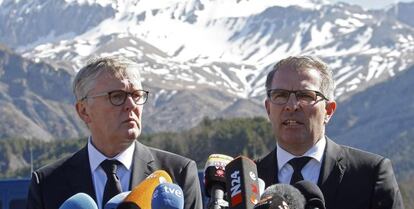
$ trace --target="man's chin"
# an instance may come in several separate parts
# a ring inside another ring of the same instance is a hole
[[[135,140],[136,139],[140,136],[141,132],[139,129],[129,129],[127,133],[127,134],[126,138],[131,140]]]
[[[306,139],[303,135],[299,134],[290,134],[287,136],[281,136],[278,141],[281,143],[288,145],[294,146],[301,145],[305,143],[307,143],[308,139]]]

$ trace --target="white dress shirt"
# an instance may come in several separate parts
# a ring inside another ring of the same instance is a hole
[[[117,176],[119,177],[121,184],[122,192],[129,191],[129,186],[131,173],[131,169],[133,157],[133,155],[135,148],[135,143],[133,143],[125,150],[117,155],[113,158],[108,158],[99,151],[95,147],[91,142],[91,137],[89,137],[88,142],[88,151],[90,168],[91,170],[93,183],[95,191],[98,208],[103,208],[102,202],[104,190],[107,178],[105,172],[100,166],[103,161],[107,159],[115,159],[119,161],[122,165],[118,166],[117,172]]]
[[[301,156],[307,156],[312,158],[303,168],[301,172],[304,179],[312,182],[316,184],[318,180],[320,172],[323,155],[326,144],[326,140],[324,136],[321,140],[320,140],[312,147],[306,152]],[[291,154],[283,149],[277,143],[277,151],[278,175],[278,179],[280,183],[290,184],[291,177],[294,171],[292,166],[288,163],[292,158],[299,157]]]

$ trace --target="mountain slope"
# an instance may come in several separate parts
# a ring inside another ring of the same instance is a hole
[[[161,5],[146,5],[142,2],[130,2],[113,6],[115,15],[108,17],[86,32],[78,34],[69,39],[58,41],[52,41],[22,51],[25,57],[45,60],[49,62],[64,62],[76,70],[91,56],[104,56],[121,54],[132,58],[145,66],[146,77],[159,77],[158,71],[168,69],[171,79],[158,78],[168,83],[178,81],[182,82],[189,81],[191,85],[197,86],[200,79],[203,84],[211,76],[214,81],[223,82],[218,87],[238,97],[264,97],[264,79],[261,75],[268,71],[270,66],[283,57],[299,54],[315,54],[330,63],[335,73],[338,89],[336,94],[340,97],[356,90],[360,91],[369,86],[395,75],[414,63],[414,58],[410,55],[414,53],[414,29],[407,24],[403,24],[383,11],[366,11],[359,7],[342,4],[333,5],[317,4],[313,7],[279,6],[275,2],[268,3],[266,7],[250,9],[242,14],[225,15],[221,8],[225,6],[239,8],[243,8],[243,1],[238,3],[231,1],[219,6],[216,1],[193,1],[187,0]],[[234,67],[228,74],[225,68],[217,70],[211,69],[216,63]],[[223,72],[223,79],[217,71]],[[90,8],[81,7],[82,11]]]
[[[414,65],[403,73],[387,81],[372,87],[363,92],[356,94],[351,98],[338,104],[338,108],[328,129],[327,133],[334,138],[337,142],[353,146],[391,157],[397,165],[396,169],[403,171],[409,167],[414,167],[412,149],[414,148],[412,142],[414,139],[414,103],[414,95],[412,92],[412,84],[414,81]],[[405,156],[403,159],[399,156]]]
[[[26,58],[38,62],[44,62],[72,73],[76,71],[91,57],[102,56],[123,55],[137,61],[144,78],[143,85],[152,92],[144,113],[144,131],[177,131],[193,127],[204,117],[240,117],[263,116],[264,85],[266,74],[277,61],[290,55],[305,54],[317,55],[326,61],[334,71],[337,88],[336,95],[339,101],[345,100],[354,94],[401,73],[414,63],[414,28],[398,17],[385,11],[366,11],[359,7],[346,4],[328,4],[324,1],[312,0],[278,1],[244,0],[122,0],[118,1],[48,0],[27,1],[3,0],[0,9],[0,31],[10,31],[0,34],[0,42],[7,43]],[[18,107],[27,110],[21,114],[39,126],[45,126],[34,112],[42,112],[44,108],[34,109],[30,103],[20,102]],[[401,10],[400,15],[413,13],[407,5],[407,10]],[[60,136],[73,136],[69,134],[56,133]],[[4,96],[14,98],[8,91]],[[69,94],[61,96],[70,100]],[[47,110],[52,105],[43,105]],[[69,89],[69,85],[61,88]]]
[[[413,21],[414,17],[414,13],[412,12],[414,9],[414,2],[408,3],[407,3],[402,2],[398,4],[393,6],[392,8],[388,10],[388,14],[391,16],[393,16],[400,21],[413,27],[414,27],[414,23]]]
[[[1,42],[5,43],[12,48],[20,47],[27,48],[52,41],[56,41],[68,39],[85,32],[98,24],[105,19],[114,15],[115,11],[109,5],[103,6],[98,3],[92,4],[81,4],[74,2],[47,0],[19,1],[10,0],[3,0],[0,4],[1,7],[0,12],[0,32]]]
[[[71,80],[72,75],[65,70],[61,69],[57,69],[45,63],[41,62],[37,63],[23,58],[4,47],[0,47],[0,119],[3,123],[0,127],[0,138],[15,137],[30,138],[34,138],[47,141],[53,139],[71,138],[86,134],[86,129],[79,119],[77,119],[75,110],[73,106],[74,102],[70,92]]]

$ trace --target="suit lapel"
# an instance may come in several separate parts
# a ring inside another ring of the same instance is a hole
[[[89,159],[87,148],[87,145],[78,152],[76,152],[70,161],[66,172],[65,173],[68,180],[68,184],[71,189],[71,193],[75,194],[81,192],[87,193],[89,195],[96,201],[96,196],[95,191],[92,180],[92,175],[90,170]],[[150,150],[144,145],[136,141],[135,142],[135,148],[134,152],[129,191],[133,188],[148,176],[159,168],[155,165],[153,157]]]
[[[130,184],[130,190],[132,189],[142,181],[148,176],[156,170],[158,169],[154,162],[154,159],[150,150],[146,146],[142,144],[137,141],[135,141],[135,147],[133,160],[131,177]]]
[[[89,163],[89,158],[88,156],[87,145],[78,152],[74,154],[72,158],[69,162],[69,164],[65,173],[68,181],[69,186],[72,190],[71,192],[75,194],[81,192],[87,193],[91,197],[96,201],[96,197],[94,188],[92,180],[92,176]]]
[[[342,150],[340,146],[328,138],[327,139],[327,143],[324,155],[324,159],[322,163],[318,184],[327,202],[326,205],[334,205],[335,198],[338,187],[342,179],[344,172],[346,168],[342,161]]]
[[[277,177],[278,169],[278,165],[276,157],[276,148],[261,160],[259,162],[257,165],[258,166],[259,178],[260,178],[265,182],[266,186],[267,187],[274,184],[279,183],[278,176]]]

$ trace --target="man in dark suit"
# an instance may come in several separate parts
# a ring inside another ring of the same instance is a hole
[[[34,172],[28,194],[28,209],[56,209],[67,199],[75,194],[82,192],[90,195],[96,202],[99,208],[103,208],[106,202],[112,197],[118,193],[131,190],[154,171],[159,170],[164,170],[171,176],[172,180],[180,186],[184,193],[184,209],[198,209],[202,208],[201,192],[197,174],[197,168],[194,161],[178,155],[146,146],[136,140],[141,133],[142,128],[141,121],[143,106],[148,96],[148,91],[142,89],[140,73],[137,66],[129,60],[111,57],[113,58],[102,58],[95,60],[80,70],[74,79],[73,88],[77,100],[76,107],[77,113],[90,130],[91,134],[85,147],[71,156],[67,157]]]
[[[276,139],[276,148],[263,158],[256,160],[259,177],[263,179],[267,186],[278,183],[288,183],[292,184],[303,179],[311,181],[319,186],[324,195],[327,209],[397,209],[404,208],[401,196],[393,171],[390,160],[381,156],[337,144],[325,136],[325,127],[333,115],[337,105],[334,99],[334,84],[332,73],[325,63],[316,57],[306,56],[289,57],[278,62],[268,74],[266,82],[267,97],[265,101],[265,105]]]

